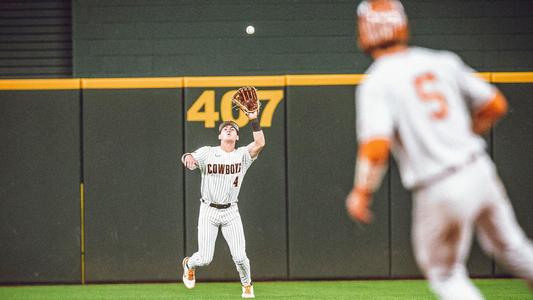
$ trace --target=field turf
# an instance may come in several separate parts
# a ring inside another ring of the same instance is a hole
[[[241,290],[239,282],[225,283],[205,283],[199,282],[193,290],[187,290],[181,283],[151,284],[105,284],[69,285],[0,286],[0,300],[23,299],[51,299],[153,299],[240,299]],[[378,280],[368,281],[296,281],[274,282],[256,282],[254,286],[256,299],[384,299],[397,300],[436,299],[430,292],[425,281],[421,280]],[[522,281],[514,279],[482,279],[474,281],[487,299],[533,299],[533,296]]]

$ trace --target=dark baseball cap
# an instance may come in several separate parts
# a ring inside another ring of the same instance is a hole
[[[228,125],[232,126],[237,132],[238,135],[240,127],[234,122],[232,121],[225,121],[220,124],[218,130],[219,128],[219,134],[222,130],[222,129]]]

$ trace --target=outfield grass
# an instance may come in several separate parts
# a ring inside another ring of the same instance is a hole
[[[241,289],[239,283],[199,283],[193,290],[187,290],[181,283],[170,284],[92,284],[83,286],[79,285],[35,286],[8,286],[0,287],[0,300],[23,299],[55,299],[188,299],[240,299]],[[436,299],[430,292],[425,281],[419,280],[382,280],[380,281],[334,281],[258,282],[254,285],[256,299],[384,299],[397,300]],[[533,299],[533,296],[522,281],[511,279],[474,280],[487,299]]]

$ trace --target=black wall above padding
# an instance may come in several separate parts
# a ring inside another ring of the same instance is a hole
[[[204,1],[165,1],[143,0],[138,1],[116,0],[112,2],[77,0],[73,2],[74,77],[186,76],[194,76],[280,74],[336,74],[363,73],[370,64],[370,57],[357,48],[355,11],[360,0],[299,1],[248,1],[236,0],[220,2]],[[532,1],[427,1],[403,0],[410,23],[411,44],[438,49],[449,49],[458,53],[470,65],[480,71],[530,71],[533,67],[533,30]],[[253,35],[246,34],[245,29],[249,25],[256,27]]]

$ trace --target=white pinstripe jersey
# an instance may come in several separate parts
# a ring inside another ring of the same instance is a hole
[[[465,65],[460,58],[451,52],[412,47],[407,50],[378,58],[367,72],[368,76],[358,88],[356,106],[358,139],[361,144],[373,138],[385,137],[392,141],[392,151],[398,163],[403,184],[409,188],[442,172],[447,168],[464,164],[473,154],[484,151],[485,141],[472,131],[471,111],[481,107],[494,97],[495,89],[475,75],[473,70]]]
[[[252,158],[246,147],[240,147],[229,153],[224,151],[220,146],[212,147],[206,146],[198,149],[192,153],[193,158],[198,162],[198,166],[202,174],[201,189],[201,195],[204,200],[208,202],[220,204],[232,203],[238,201],[238,196],[243,180],[247,170],[255,159]]]

